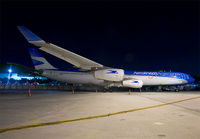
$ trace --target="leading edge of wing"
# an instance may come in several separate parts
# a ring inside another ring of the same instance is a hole
[[[75,66],[84,70],[91,70],[93,68],[100,68],[104,67],[104,66],[91,60],[79,55],[68,50],[62,48],[58,46],[51,43],[46,42],[39,37],[28,29],[26,27],[22,26],[18,26],[18,28],[23,35],[29,43],[33,44],[34,45],[39,47],[39,49],[48,53],[65,61]]]

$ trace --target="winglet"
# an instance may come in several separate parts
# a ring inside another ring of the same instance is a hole
[[[17,27],[19,30],[21,32],[28,42],[35,41],[42,41],[42,39],[28,29],[26,27],[22,26],[17,26]]]

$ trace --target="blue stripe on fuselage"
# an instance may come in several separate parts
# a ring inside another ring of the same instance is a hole
[[[136,75],[141,76],[150,76],[163,77],[174,78],[179,79],[183,79],[187,81],[187,83],[192,83],[196,80],[188,74],[179,72],[170,72],[154,71],[125,71],[125,75],[133,75],[138,76]]]
[[[174,78],[181,79],[187,79],[185,80],[189,79],[189,76],[187,74],[178,72],[169,72],[155,71],[125,71],[125,75],[132,75],[145,76],[149,76],[164,77]]]
[[[183,74],[184,73],[176,72],[169,72],[155,71],[125,71],[125,75],[137,75],[152,76],[174,76]]]

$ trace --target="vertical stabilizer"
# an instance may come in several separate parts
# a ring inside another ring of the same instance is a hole
[[[30,48],[28,49],[33,63],[35,68],[35,69],[39,70],[40,69],[57,69],[49,63],[39,52],[36,48]]]

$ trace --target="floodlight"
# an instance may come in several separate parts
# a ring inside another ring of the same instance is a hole
[[[8,69],[8,72],[11,73],[12,71],[12,69]]]

